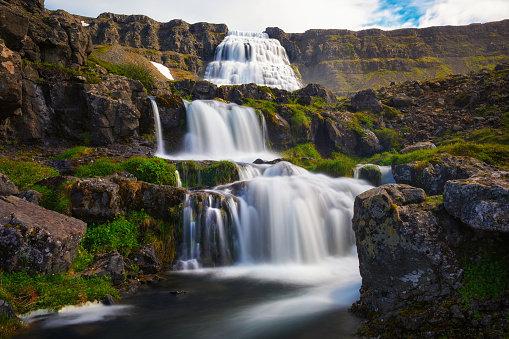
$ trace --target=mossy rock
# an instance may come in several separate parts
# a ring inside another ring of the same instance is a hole
[[[362,179],[367,181],[373,185],[378,187],[381,183],[381,179],[382,175],[379,167],[375,165],[367,165],[362,167],[359,171],[359,179]]]

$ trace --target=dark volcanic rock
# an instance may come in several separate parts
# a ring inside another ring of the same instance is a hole
[[[134,264],[138,265],[143,274],[154,274],[160,271],[162,263],[160,259],[158,258],[153,244],[146,244],[137,250],[132,259]]]
[[[417,150],[428,149],[435,149],[436,147],[433,143],[429,142],[420,142],[406,147],[399,151],[399,153],[404,154],[412,152]]]
[[[458,267],[458,259],[451,249],[450,243],[454,243],[461,238],[457,223],[447,214],[419,208],[419,204],[427,199],[423,190],[405,185],[389,184],[375,188],[360,195],[356,198],[354,211],[353,228],[355,232],[362,279],[361,298],[357,305],[366,308],[365,310],[380,313],[383,319],[387,319],[397,311],[405,308],[406,301],[427,303],[443,295],[451,293],[461,273]]]
[[[12,196],[7,197],[0,197],[0,268],[6,271],[20,270],[25,269],[36,272],[51,273],[59,273],[70,269],[72,261],[75,257],[77,247],[85,233],[86,226],[84,222],[43,208],[19,198]]]
[[[333,92],[321,85],[317,84],[308,84],[307,86],[299,90],[294,93],[297,97],[301,98],[298,100],[306,100],[303,98],[310,97],[318,97],[323,99],[328,104],[333,104],[339,102]],[[309,100],[302,103],[304,105],[313,104]]]
[[[451,180],[446,183],[444,189],[444,204],[447,211],[452,215],[459,218],[463,222],[475,229],[493,231],[509,232],[509,172],[492,172],[488,173],[481,173],[471,177],[467,180]]]
[[[408,96],[404,93],[398,93],[400,94],[396,94],[392,99],[392,103],[394,107],[405,107],[414,105],[415,103],[414,99]]]
[[[19,115],[22,101],[22,89],[21,66],[21,59],[19,54],[13,52],[5,45],[3,40],[0,37],[0,121],[10,116]]]
[[[92,264],[85,270],[80,274],[84,277],[90,277],[94,276],[103,277],[110,277],[113,285],[117,285],[121,283],[125,280],[126,276],[125,265],[123,256],[115,250],[110,252],[102,254],[96,255]]]
[[[371,110],[374,113],[380,113],[383,109],[382,103],[377,97],[375,91],[371,89],[367,89],[359,92],[353,95],[351,99],[351,106],[357,111]]]

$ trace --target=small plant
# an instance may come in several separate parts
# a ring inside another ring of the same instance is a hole
[[[84,238],[82,242],[83,246],[87,251],[96,252],[106,252],[116,250],[123,255],[128,255],[134,249],[139,246],[138,242],[139,232],[139,225],[135,222],[126,219],[124,216],[120,215],[112,221],[98,225],[92,225],[88,227]]]

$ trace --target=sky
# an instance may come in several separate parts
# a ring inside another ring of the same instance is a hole
[[[389,29],[451,25],[462,25],[509,19],[509,0],[326,0],[258,0],[249,2],[238,0],[92,0],[79,1],[59,0],[45,0],[45,7],[52,10],[63,9],[72,14],[95,17],[104,12],[110,12],[118,14],[141,14],[146,15],[159,22],[167,22],[173,19],[181,19],[191,24],[199,22],[224,23],[232,30],[263,32],[266,27],[278,27],[289,33],[301,33],[309,29],[342,29],[359,30],[369,28]]]

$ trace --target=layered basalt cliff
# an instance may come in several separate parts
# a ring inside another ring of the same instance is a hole
[[[309,30],[304,33],[286,33],[278,28],[266,28],[269,37],[278,39],[285,48],[291,62],[298,67],[305,83],[319,83],[336,92],[346,94],[366,88],[389,84],[394,81],[417,80],[477,70],[509,60],[509,19],[504,21],[464,26],[433,27],[420,29],[403,29],[388,31],[373,29],[359,31],[339,30]]]

